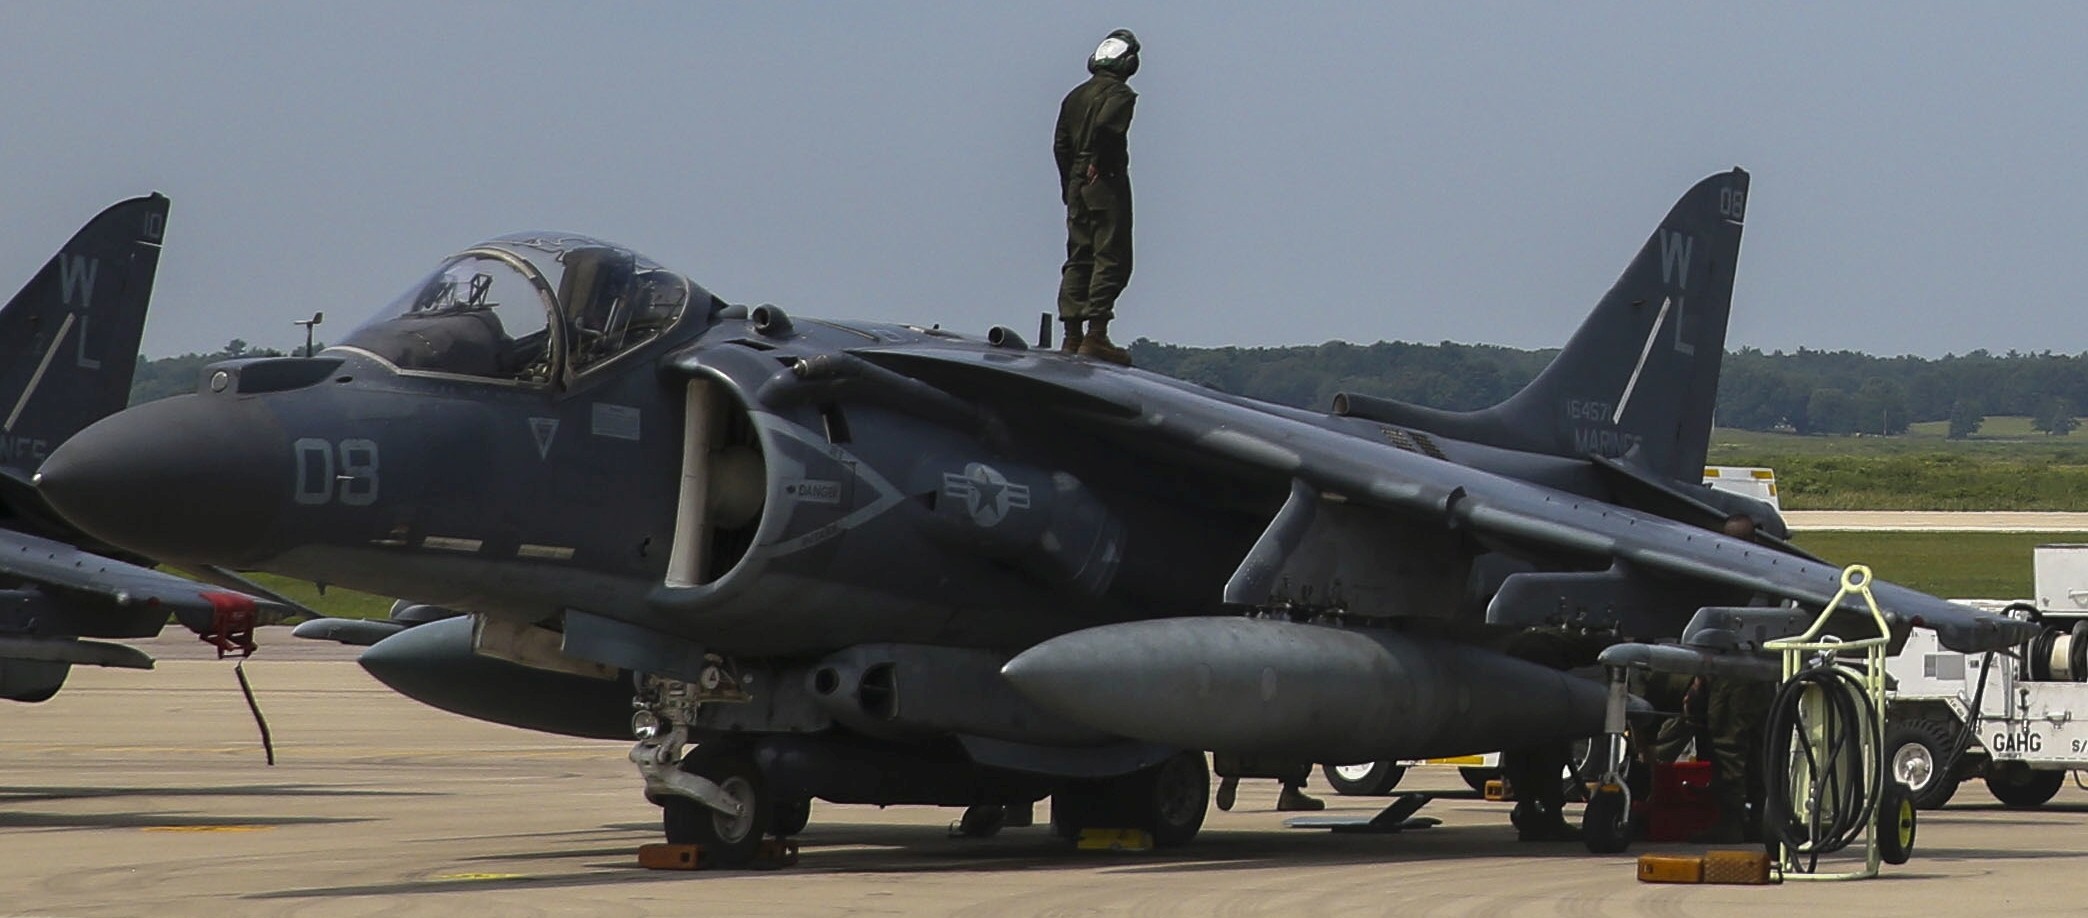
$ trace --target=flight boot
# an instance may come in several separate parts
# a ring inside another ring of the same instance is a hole
[[[1300,786],[1285,784],[1277,800],[1276,811],[1319,811],[1325,808],[1325,801],[1306,795]]]
[[[1062,324],[1064,331],[1061,352],[1069,356],[1077,355],[1080,351],[1084,340],[1082,329],[1084,320],[1074,319],[1063,319]]]
[[[1129,352],[1111,342],[1106,334],[1108,319],[1089,320],[1087,331],[1077,349],[1079,355],[1127,367],[1133,365]]]
[[[1525,800],[1517,803],[1511,815],[1511,821],[1517,829],[1519,842],[1560,842],[1579,841],[1582,837],[1578,828],[1567,823],[1560,809],[1543,807],[1534,801]]]
[[[1217,790],[1215,802],[1220,811],[1229,811],[1235,803],[1238,784],[1238,777],[1223,777]]]

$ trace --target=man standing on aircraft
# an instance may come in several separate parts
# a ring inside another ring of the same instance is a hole
[[[1055,132],[1054,150],[1067,217],[1068,242],[1058,303],[1064,334],[1063,351],[1129,366],[1129,353],[1109,341],[1107,330],[1116,303],[1132,272],[1132,204],[1128,170],[1127,136],[1137,95],[1126,82],[1138,70],[1140,43],[1128,29],[1111,31],[1090,56],[1087,65],[1092,77],[1071,91],[1063,101]]]

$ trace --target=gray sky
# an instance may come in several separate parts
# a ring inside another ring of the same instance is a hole
[[[2069,286],[2088,239],[2082,44],[2088,4],[1368,3],[795,3],[601,5],[560,3],[6,3],[0,12],[0,289],[18,287],[92,211],[156,188],[174,200],[145,352],[209,351],[232,337],[283,348],[302,341],[290,320],[325,309],[322,337],[338,337],[456,248],[520,228],[571,229],[629,244],[735,302],[775,302],[797,313],[1029,331],[1053,303],[1064,232],[1048,144],[1059,98],[1084,76],[1083,57],[1111,27],[1132,27],[1146,45],[1131,143],[1138,263],[1114,333],[1193,345],[1452,340],[1538,347],[1561,344],[1677,196],[1697,178],[1740,164],[1754,173],[1731,343],[1933,355],[1970,349],[2088,351],[2088,313]]]

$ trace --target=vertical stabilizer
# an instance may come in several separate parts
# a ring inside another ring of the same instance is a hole
[[[154,194],[115,203],[87,223],[0,311],[0,466],[22,478],[34,472],[50,450],[85,426],[127,405],[169,205],[167,197]]]
[[[1724,346],[1750,176],[1738,168],[1700,181],[1677,202],[1621,276],[1556,357],[1527,387],[1498,405],[1474,412],[1448,412],[1353,395],[1337,398],[1336,411],[1418,428],[1455,438],[1515,449],[1561,455],[1622,457],[1662,476],[1697,482],[1706,453]]]

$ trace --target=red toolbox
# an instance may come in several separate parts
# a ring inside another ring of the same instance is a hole
[[[1642,823],[1644,840],[1656,842],[1685,842],[1709,829],[1718,819],[1717,805],[1711,789],[1713,769],[1711,762],[1698,760],[1669,763],[1656,763],[1653,767],[1652,791],[1647,799],[1634,804],[1634,814]]]

